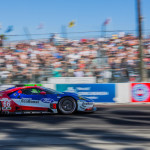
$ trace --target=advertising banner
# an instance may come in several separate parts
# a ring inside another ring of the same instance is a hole
[[[131,84],[132,92],[132,96],[131,101],[134,102],[150,102],[150,83],[133,83]]]
[[[94,100],[96,102],[110,102],[112,103],[116,101],[114,101],[115,95],[115,84],[56,84],[56,90],[62,92],[69,92],[78,93],[78,94]]]

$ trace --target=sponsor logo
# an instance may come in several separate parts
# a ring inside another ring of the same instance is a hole
[[[132,92],[133,94],[133,98],[137,101],[145,101],[149,96],[149,89],[146,85],[142,84],[135,84],[137,85],[133,86]]]
[[[109,95],[109,92],[104,92],[106,91],[102,92],[78,92],[79,95],[99,95],[97,96],[102,95]]]
[[[43,98],[40,100],[44,103],[50,103],[54,102],[54,100],[50,98]]]
[[[92,88],[90,87],[78,87],[75,89],[80,90],[90,90]]]
[[[21,103],[39,103],[39,101],[37,100],[33,100],[29,98],[24,98],[26,99],[21,99]]]
[[[11,107],[2,107],[2,110],[11,110]]]
[[[88,105],[93,105],[93,102],[83,102],[82,105],[84,107]]]
[[[2,101],[11,101],[7,98],[2,98]]]
[[[64,92],[76,93],[77,93],[77,90],[73,87],[68,87],[66,91]]]

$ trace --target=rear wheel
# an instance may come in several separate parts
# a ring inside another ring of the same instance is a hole
[[[71,97],[65,97],[61,99],[58,104],[58,109],[60,113],[65,114],[71,114],[75,112],[77,107],[76,101]]]

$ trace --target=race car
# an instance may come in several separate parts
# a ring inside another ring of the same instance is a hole
[[[64,114],[71,114],[77,111],[88,112],[92,112],[96,110],[96,107],[94,107],[94,101],[90,99],[80,96],[79,95],[75,93],[63,92],[59,92],[52,89],[39,86],[20,86],[18,87],[12,87],[8,89],[1,91],[0,92],[0,113],[9,114],[13,113],[17,114],[32,113],[59,113],[57,112]]]

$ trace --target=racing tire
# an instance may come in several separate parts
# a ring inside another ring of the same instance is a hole
[[[60,100],[58,104],[58,111],[62,114],[63,114],[67,115],[72,114],[76,111],[77,107],[77,103],[76,103],[75,99],[74,99],[71,97],[65,97],[61,99]]]

